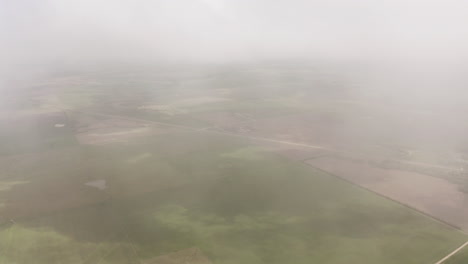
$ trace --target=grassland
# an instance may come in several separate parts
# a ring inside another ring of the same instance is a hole
[[[25,166],[29,166],[28,174],[2,178],[2,183],[22,179],[21,183],[0,190],[0,199],[5,203],[0,212],[4,217],[0,233],[0,263],[138,263],[157,256],[192,247],[198,248],[215,263],[400,263],[431,263],[442,257],[467,238],[462,234],[404,207],[320,172],[270,153],[268,149],[254,148],[240,140],[205,133],[178,132],[135,139],[131,143],[100,146],[80,146],[37,156]],[[83,185],[89,180],[106,179],[108,188],[103,191]]]
[[[160,259],[182,252],[202,252],[206,263],[233,264],[288,263],[359,264],[424,264],[436,262],[467,240],[466,235],[429,217],[300,162],[286,157],[270,146],[262,145],[248,139],[255,136],[313,144],[339,141],[343,136],[376,157],[401,158],[401,151],[376,152],[362,147],[375,144],[376,138],[363,140],[359,125],[363,124],[362,114],[368,112],[362,104],[343,101],[342,92],[334,82],[307,80],[293,69],[278,71],[267,68],[246,71],[243,67],[207,71],[190,69],[162,70],[156,73],[99,72],[77,77],[61,78],[42,84],[39,95],[35,89],[30,95],[37,104],[22,103],[21,108],[11,111],[19,116],[18,121],[0,115],[0,120],[5,128],[0,134],[0,264],[52,264],[131,263],[158,264]],[[351,122],[357,131],[351,130],[345,135],[338,134],[347,122]],[[465,253],[461,252],[446,263],[464,263]],[[190,129],[145,122],[141,119],[181,125]],[[309,84],[322,89],[319,93],[308,91]],[[92,182],[105,182],[104,188],[93,187]]]

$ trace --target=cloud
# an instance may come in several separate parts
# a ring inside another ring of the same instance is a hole
[[[27,62],[87,61],[112,59],[133,60],[228,60],[273,57],[297,57],[308,58],[319,56],[361,58],[423,58],[427,57],[458,58],[467,56],[468,28],[466,28],[468,3],[460,0],[404,0],[360,0],[356,1],[334,0],[294,0],[290,1],[242,0],[85,0],[78,1],[66,0],[48,0],[42,1],[19,0],[15,1],[1,1],[0,29],[2,33],[0,53],[12,61]]]

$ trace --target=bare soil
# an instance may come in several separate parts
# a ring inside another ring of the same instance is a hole
[[[115,118],[111,118],[103,120],[96,119],[92,117],[83,115],[77,118],[76,133],[76,137],[80,144],[102,145],[107,144],[128,142],[131,138],[136,137],[146,136],[150,134],[156,134],[159,132],[163,132],[161,128],[156,128],[153,126],[139,122]]]
[[[399,170],[391,170],[374,167],[364,162],[355,162],[342,159],[327,157],[307,160],[305,163],[338,176],[346,180],[419,210],[437,218],[459,227],[466,231],[468,228],[468,194],[461,192],[457,185],[442,179],[423,174]]]

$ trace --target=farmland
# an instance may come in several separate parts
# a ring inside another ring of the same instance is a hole
[[[435,263],[468,239],[457,227],[465,228],[463,215],[445,217],[444,204],[427,202],[426,193],[408,197],[397,191],[406,188],[385,173],[402,171],[412,185],[437,182],[446,196],[454,194],[462,200],[465,194],[459,189],[463,182],[447,172],[455,161],[440,160],[430,149],[418,149],[417,154],[407,155],[405,140],[382,129],[364,137],[364,130],[379,127],[378,120],[361,119],[370,107],[374,114],[391,116],[386,109],[350,99],[332,77],[313,77],[312,73],[293,68],[262,67],[217,70],[188,68],[144,70],[138,72],[112,71],[68,74],[49,78],[30,86],[21,94],[13,94],[0,119],[4,128],[0,140],[0,263],[186,263],[319,263],[330,264],[353,263]],[[440,168],[429,175],[420,163]],[[458,163],[463,154],[451,152]],[[386,181],[373,185],[367,183],[381,180],[384,175]],[[401,164],[412,164],[411,170]],[[387,200],[388,192],[395,195]],[[308,87],[322,87],[318,91]]]

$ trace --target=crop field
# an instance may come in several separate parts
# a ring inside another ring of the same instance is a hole
[[[322,93],[320,100],[304,92],[304,85],[291,69],[278,73],[269,69],[258,69],[247,72],[169,71],[144,76],[118,73],[98,73],[52,79],[21,95],[36,103],[29,108],[13,101],[0,120],[4,129],[0,135],[0,264],[51,264],[132,263],[155,264],[181,263],[258,264],[262,263],[381,264],[434,264],[468,240],[462,231],[432,218],[429,209],[408,207],[405,198],[419,203],[418,197],[386,198],[366,183],[379,179],[384,168],[365,170],[355,165],[349,174],[353,181],[339,175],[350,161],[325,166],[313,157],[345,158],[354,162],[377,151],[371,147],[379,137],[364,139],[357,130],[346,136],[339,132],[350,116],[360,114],[362,105],[338,100],[335,94]],[[404,155],[394,149],[380,152],[388,159],[402,160]],[[465,249],[445,263],[466,263]],[[290,95],[283,90],[283,85],[296,87]],[[348,135],[360,147],[345,144]],[[248,92],[250,86],[260,87],[257,93]],[[367,160],[368,164],[381,164],[376,160]],[[266,76],[275,81],[264,82]],[[395,184],[389,188],[405,188]],[[449,181],[438,176],[437,181]]]

